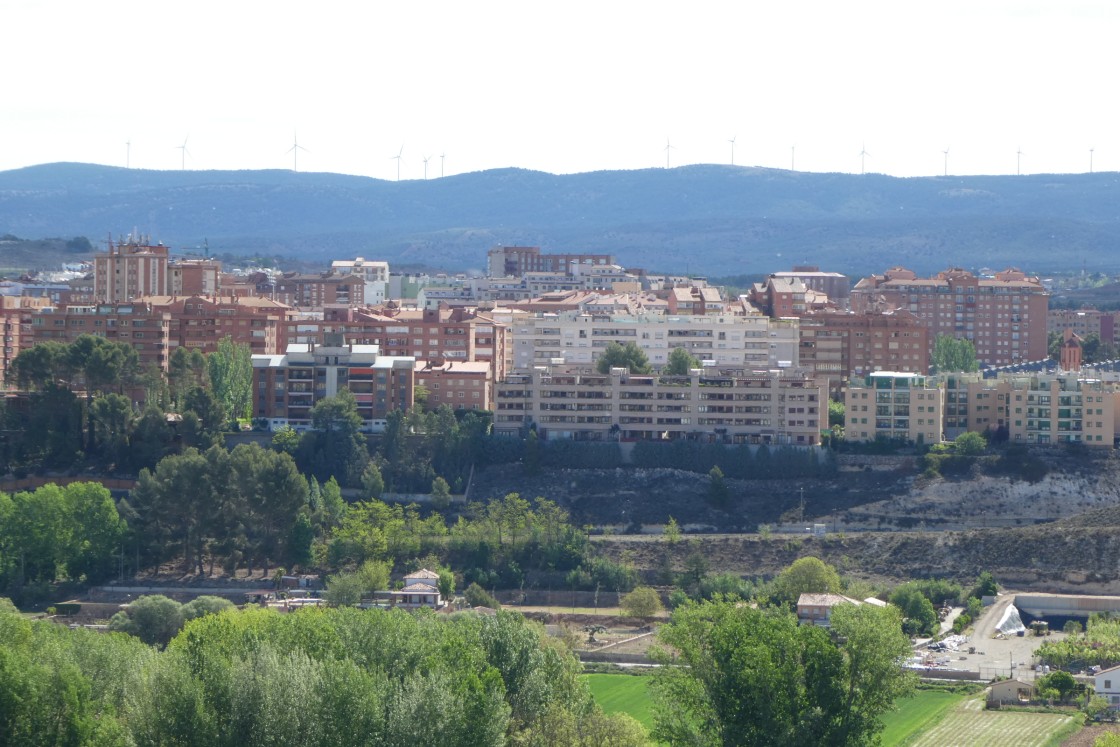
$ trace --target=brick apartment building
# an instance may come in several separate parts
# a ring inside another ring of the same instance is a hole
[[[252,354],[275,354],[285,349],[284,333],[289,319],[294,318],[295,313],[291,308],[266,298],[228,295],[216,296],[191,295],[186,297],[156,296],[140,299],[156,309],[168,311],[171,316],[170,340],[172,347],[179,346],[199,350],[206,354],[216,351],[218,341],[229,335],[235,343],[248,345]]]
[[[924,375],[902,372],[878,371],[863,377],[853,377],[845,390],[845,439],[857,442],[875,441],[880,438],[915,443],[936,444],[943,440],[945,393],[944,387]]]
[[[100,303],[128,302],[140,296],[165,294],[168,289],[169,248],[161,244],[152,245],[149,238],[130,236],[117,242],[109,240],[107,253],[94,255],[94,288],[95,300]]]
[[[607,254],[542,254],[539,247],[510,246],[510,247],[499,246],[488,250],[488,276],[492,278],[509,277],[519,277],[530,272],[569,273],[572,263],[598,265],[614,265],[614,256]]]
[[[1047,316],[1047,327],[1048,333],[1062,333],[1069,330],[1083,339],[1091,335],[1096,335],[1103,343],[1116,344],[1117,316],[1120,312],[1101,311],[1096,309],[1049,309]]]
[[[979,278],[963,269],[950,269],[930,278],[918,278],[914,272],[896,266],[882,275],[874,275],[859,281],[851,293],[851,308],[858,314],[881,305],[909,310],[924,321],[929,331],[928,339],[931,353],[938,336],[942,334],[973,341],[979,361],[994,366],[1044,359],[1047,355],[1047,326],[1048,294],[1039,280],[1012,268],[996,274],[993,278]]]
[[[359,275],[311,274],[288,273],[274,279],[271,292],[272,299],[283,304],[302,309],[320,309],[329,305],[338,305],[359,307],[365,305],[365,279]]]
[[[159,308],[146,301],[136,301],[42,309],[33,316],[31,322],[31,343],[36,344],[51,340],[69,344],[84,334],[99,336],[112,341],[128,343],[137,351],[141,369],[154,365],[166,371],[171,346],[172,314],[165,308]]]
[[[365,432],[382,432],[388,412],[411,407],[414,395],[414,358],[381,355],[375,345],[348,345],[333,336],[326,345],[289,345],[285,354],[252,356],[253,374],[253,417],[267,420],[271,430],[287,425],[301,431],[310,428],[310,410],[319,401],[347,389],[354,395]]]
[[[416,361],[415,374],[415,384],[427,390],[427,409],[433,410],[445,404],[455,409],[474,410],[490,410],[493,405],[494,381],[490,364],[486,362],[460,362],[439,359],[426,361]]]
[[[692,439],[715,443],[736,443],[819,445],[821,431],[827,424],[827,394],[821,386],[803,370],[753,370],[716,367],[695,370],[684,376],[637,375],[618,367],[603,375],[587,366],[564,365],[535,368],[507,376],[496,388],[494,432],[512,434],[534,423],[541,438],[596,441]]]
[[[384,355],[413,357],[419,360],[444,360],[452,362],[485,362],[491,365],[494,380],[501,378],[512,364],[512,337],[509,326],[478,311],[464,308],[414,309],[400,309],[392,303],[380,307],[365,309],[331,307],[325,308],[321,319],[295,318],[288,321],[285,336],[285,344],[323,342],[326,334],[339,333],[346,342],[378,346]]]
[[[772,273],[771,277],[778,279],[797,280],[801,281],[807,289],[823,294],[836,303],[839,308],[847,308],[849,304],[851,286],[850,279],[845,275],[834,272],[821,272],[817,266],[805,265],[807,266],[796,266],[790,271],[781,271]]]
[[[12,385],[9,375],[11,363],[24,347],[31,346],[33,339],[33,319],[36,313],[50,305],[51,299],[19,296],[0,296],[0,325],[3,333],[2,346],[0,350],[0,387],[8,388]]]
[[[906,310],[883,311],[873,310],[862,313],[836,311],[804,315],[800,320],[800,365],[813,371],[817,376],[828,380],[829,389],[837,399],[843,381],[877,371],[895,371],[925,374],[929,367],[928,327],[914,314]]]

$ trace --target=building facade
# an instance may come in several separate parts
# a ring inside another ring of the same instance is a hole
[[[413,404],[415,359],[380,355],[376,346],[351,345],[332,340],[330,345],[290,345],[284,355],[252,355],[253,375],[253,417],[266,420],[271,430],[287,425],[301,431],[311,427],[311,410],[317,402],[347,389],[354,395],[365,432],[382,432],[388,412],[406,409]]]
[[[611,265],[615,263],[613,255],[605,254],[542,254],[539,247],[511,246],[497,246],[488,251],[488,274],[490,278],[519,277],[529,272],[556,272],[567,274],[570,270],[572,264]]]
[[[483,362],[459,362],[438,359],[416,362],[415,377],[416,386],[423,386],[427,393],[426,409],[433,410],[444,404],[456,410],[490,410],[493,406],[494,381],[490,364]]]
[[[637,375],[618,367],[603,375],[586,366],[560,365],[533,369],[508,375],[496,388],[494,432],[512,434],[534,425],[540,438],[597,441],[625,440],[630,441],[688,439],[717,443],[818,445],[827,420],[827,395],[822,387],[802,370],[750,370],[715,367],[694,370],[685,376]]]
[[[34,344],[51,340],[69,344],[84,333],[131,345],[138,353],[141,370],[154,365],[166,371],[172,341],[171,337],[172,315],[168,310],[155,307],[150,302],[139,301],[124,303],[111,303],[43,309],[34,314],[31,321],[31,337]]]
[[[915,443],[936,444],[944,440],[943,424],[945,397],[944,387],[922,375],[912,373],[880,371],[859,378],[853,377],[845,390],[845,440],[859,442],[866,442],[884,439]]]
[[[272,299],[286,305],[303,309],[321,309],[327,305],[361,306],[366,305],[365,292],[365,280],[358,275],[308,274],[289,273],[274,279],[272,286]]]
[[[1013,269],[998,273],[991,278],[979,278],[964,269],[950,269],[928,279],[919,279],[912,271],[895,267],[885,273],[860,280],[850,294],[852,310],[858,313],[883,306],[908,310],[916,315],[928,326],[930,353],[938,336],[945,335],[973,341],[979,362],[994,366],[1045,359],[1047,355],[1047,328],[1048,294],[1038,279]]]
[[[673,349],[682,347],[700,361],[714,361],[716,365],[743,368],[792,368],[798,365],[798,320],[774,320],[763,316],[695,315],[680,316],[652,314],[628,315],[593,315],[567,312],[560,314],[536,314],[515,320],[513,332],[513,366],[517,371],[559,360],[574,364],[594,364],[611,341],[621,344],[632,342],[642,349],[655,369],[665,366]]]
[[[111,303],[128,302],[140,296],[166,294],[168,286],[168,267],[170,260],[168,247],[161,244],[151,244],[150,238],[130,236],[117,242],[109,240],[107,253],[94,256],[94,290],[95,300],[100,303]]]
[[[0,325],[3,333],[2,346],[0,350],[0,388],[10,388],[15,385],[10,380],[10,373],[11,364],[21,351],[32,344],[34,340],[33,320],[35,315],[44,309],[49,307],[50,299],[18,296],[0,296]]]
[[[847,312],[821,312],[800,317],[799,364],[810,369],[819,377],[828,379],[830,390],[838,400],[843,381],[877,371],[898,371],[925,374],[929,367],[928,327],[914,314],[906,310],[883,311],[873,310],[861,313]]]
[[[361,277],[365,280],[364,297],[364,303],[370,305],[378,305],[388,300],[389,266],[387,262],[381,261],[370,261],[362,257],[358,257],[353,260],[333,260],[331,269],[332,273],[340,275],[356,275]]]

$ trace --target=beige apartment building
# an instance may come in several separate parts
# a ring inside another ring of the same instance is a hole
[[[943,440],[943,417],[945,398],[944,387],[923,375],[915,373],[880,371],[861,377],[853,377],[845,390],[845,440],[857,442],[870,442],[880,438],[915,443],[936,444]]]
[[[638,375],[618,367],[603,375],[588,366],[557,365],[511,374],[496,387],[494,432],[513,434],[534,424],[541,439],[568,439],[592,441],[627,441],[692,439],[716,443],[818,445],[827,420],[827,395],[823,387],[803,370],[767,370],[729,369],[717,366],[695,369],[685,376]]]
[[[524,370],[558,360],[571,364],[594,364],[611,341],[621,344],[632,342],[642,349],[656,370],[666,364],[673,349],[682,347],[700,361],[713,361],[715,365],[730,368],[793,368],[798,366],[799,324],[797,319],[771,319],[762,315],[746,316],[723,315],[683,316],[652,314],[628,315],[598,315],[567,312],[556,314],[536,314],[515,320],[513,332],[513,370]]]

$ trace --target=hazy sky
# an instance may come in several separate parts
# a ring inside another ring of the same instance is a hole
[[[427,155],[429,179],[451,174],[513,166],[559,173],[666,166],[666,141],[671,165],[729,162],[744,165],[789,168],[808,171],[860,173],[860,149],[867,149],[866,170],[901,176],[941,174],[947,147],[949,174],[1014,174],[1020,148],[1022,173],[1088,172],[1091,147],[1095,171],[1120,170],[1120,102],[1112,79],[1120,67],[1120,4],[1113,0],[864,2],[858,0],[695,2],[339,2],[0,0],[0,170],[60,160],[155,169],[180,169],[185,140],[187,169],[291,168],[293,137],[298,133],[300,171],[327,171],[396,179],[399,148],[401,179],[422,179]]]

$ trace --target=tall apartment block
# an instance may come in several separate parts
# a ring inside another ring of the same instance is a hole
[[[851,293],[852,310],[859,313],[882,304],[911,311],[928,326],[930,353],[939,335],[947,335],[973,341],[978,360],[989,365],[1003,365],[1043,359],[1047,356],[1047,326],[1048,294],[1038,279],[1013,269],[998,273],[992,278],[979,278],[965,270],[953,269],[942,272],[931,278],[918,278],[914,272],[896,266],[882,275],[874,275],[859,281]]]

